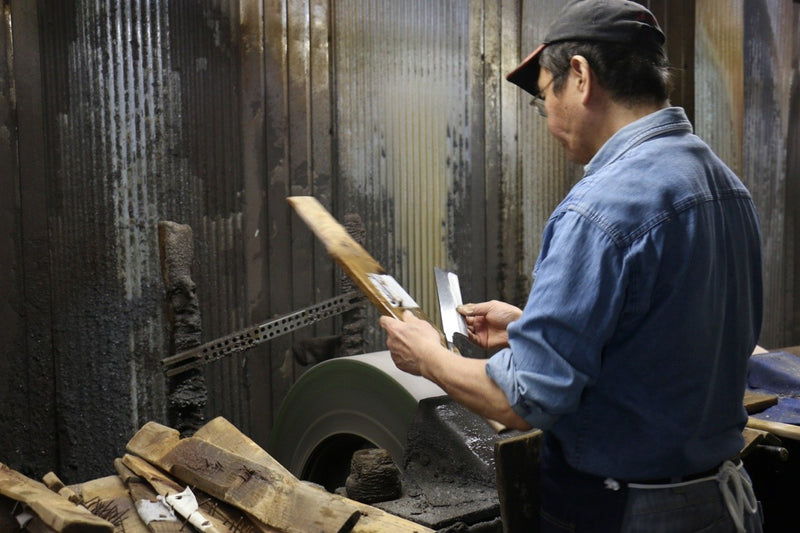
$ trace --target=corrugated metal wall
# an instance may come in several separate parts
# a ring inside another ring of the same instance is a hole
[[[452,242],[455,225],[466,225],[479,231],[478,240],[482,240],[482,218],[461,208],[466,191],[473,189],[471,149],[482,150],[482,141],[471,136],[470,121],[475,112],[471,94],[471,30],[481,30],[480,12],[471,22],[469,3],[459,0],[432,2],[426,0],[370,1],[336,1],[332,19],[336,122],[335,131],[338,157],[337,206],[340,212],[359,212],[366,226],[368,249],[404,286],[430,316],[437,317],[433,267],[460,269],[456,261],[459,243]]]
[[[0,72],[0,190],[12,192],[0,196],[0,287],[5,297],[0,313],[0,461],[33,473],[55,470],[70,482],[107,472],[132,432],[147,419],[165,421],[165,384],[159,363],[169,345],[155,225],[162,219],[191,225],[196,239],[193,278],[198,287],[204,341],[331,297],[340,289],[342,274],[284,200],[290,194],[314,194],[341,220],[356,215],[363,225],[366,247],[432,315],[437,314],[432,269],[437,265],[458,271],[466,300],[500,297],[519,304],[525,301],[545,219],[581,171],[566,160],[525,96],[503,78],[541,38],[547,21],[564,3],[560,0],[152,0],[112,1],[0,0],[5,15]],[[647,1],[667,30],[671,61],[680,68],[674,100],[695,116],[698,130],[752,187],[764,219],[768,262],[768,312],[762,344],[774,346],[800,342],[797,248],[798,160],[798,4],[788,0],[752,1],[694,0]],[[341,333],[340,322],[334,319],[207,367],[208,416],[224,415],[259,442],[266,443],[275,411],[291,383],[304,370],[291,357],[294,339]],[[382,336],[372,312],[364,334],[364,350],[382,349]]]
[[[797,209],[800,204],[800,119],[800,68],[800,4],[787,1],[766,1],[716,0],[697,3],[696,52],[696,130],[741,177],[752,192],[761,217],[764,255],[765,314],[760,344],[769,347],[779,347],[799,342],[800,284],[800,266]]]

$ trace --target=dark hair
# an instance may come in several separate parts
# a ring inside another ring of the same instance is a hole
[[[553,89],[559,92],[565,84],[571,58],[577,54],[585,57],[597,77],[599,84],[610,93],[615,101],[632,105],[644,103],[660,104],[667,100],[671,91],[671,77],[669,63],[663,50],[648,47],[614,43],[586,41],[567,41],[550,44],[543,49],[540,61],[540,65],[554,74]]]

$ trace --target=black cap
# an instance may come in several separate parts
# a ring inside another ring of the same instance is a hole
[[[595,41],[637,45],[649,45],[660,49],[666,40],[654,15],[642,5],[630,0],[572,0],[562,10],[548,29],[543,42],[513,71],[506,76],[507,80],[517,85],[534,96],[538,94],[539,61],[542,50],[549,44],[566,41]]]

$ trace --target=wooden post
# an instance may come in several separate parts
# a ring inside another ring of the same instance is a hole
[[[161,220],[158,225],[159,245],[162,275],[167,299],[167,313],[170,330],[170,341],[169,352],[173,354],[181,352],[201,344],[201,321],[195,283],[191,277],[191,263],[193,259],[193,233],[190,226]],[[192,369],[171,378],[168,385],[168,406],[167,413],[170,426],[178,430],[182,436],[188,436],[203,425],[207,394],[204,374],[201,369]]]
[[[539,531],[539,507],[540,453],[543,434],[541,430],[536,430],[498,441],[495,445],[495,459],[499,500],[504,533],[535,533]]]

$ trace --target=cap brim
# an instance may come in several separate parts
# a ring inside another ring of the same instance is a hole
[[[522,63],[506,76],[507,81],[515,84],[535,97],[539,93],[538,80],[540,68],[539,57],[542,51],[547,45],[542,43],[522,61]]]

